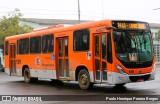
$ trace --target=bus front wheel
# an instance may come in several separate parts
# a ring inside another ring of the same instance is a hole
[[[93,85],[94,84],[90,82],[90,77],[88,71],[84,69],[83,69],[79,72],[78,77],[78,83],[81,89],[88,89],[92,87]]]

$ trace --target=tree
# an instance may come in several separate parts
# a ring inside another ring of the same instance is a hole
[[[20,26],[19,24],[19,20],[21,16],[22,18],[22,14],[21,14],[19,9],[15,9],[15,10],[9,13],[8,16],[3,16],[3,17],[0,22],[0,45],[2,45],[4,41],[4,38],[7,36],[15,35],[20,34],[31,32],[33,29],[34,28],[27,25]]]

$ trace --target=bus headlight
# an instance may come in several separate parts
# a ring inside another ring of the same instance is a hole
[[[119,73],[123,74],[127,74],[126,73],[123,69],[122,67],[117,64],[116,65],[117,70],[118,68]]]

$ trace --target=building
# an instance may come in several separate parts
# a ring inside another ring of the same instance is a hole
[[[160,41],[153,41],[155,53],[156,55],[156,60],[157,64],[160,64]]]
[[[156,40],[157,34],[158,36],[158,32],[160,29],[160,24],[156,23],[151,23],[149,24],[151,29],[153,39]]]
[[[31,18],[24,18],[20,20],[20,25],[26,24],[33,27],[34,29],[45,28],[43,27],[53,26],[61,24],[68,25],[72,25],[81,23],[90,22],[85,20],[79,20],[81,21],[77,20],[71,20],[57,19],[45,19]]]
[[[150,25],[152,35],[154,47],[156,58],[157,65],[158,64],[160,64],[160,41],[158,40],[156,40],[158,33],[158,32],[160,29],[160,24],[156,23],[152,23],[148,24]]]

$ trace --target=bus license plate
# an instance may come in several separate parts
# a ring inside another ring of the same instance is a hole
[[[144,82],[144,79],[138,79],[137,82]]]

